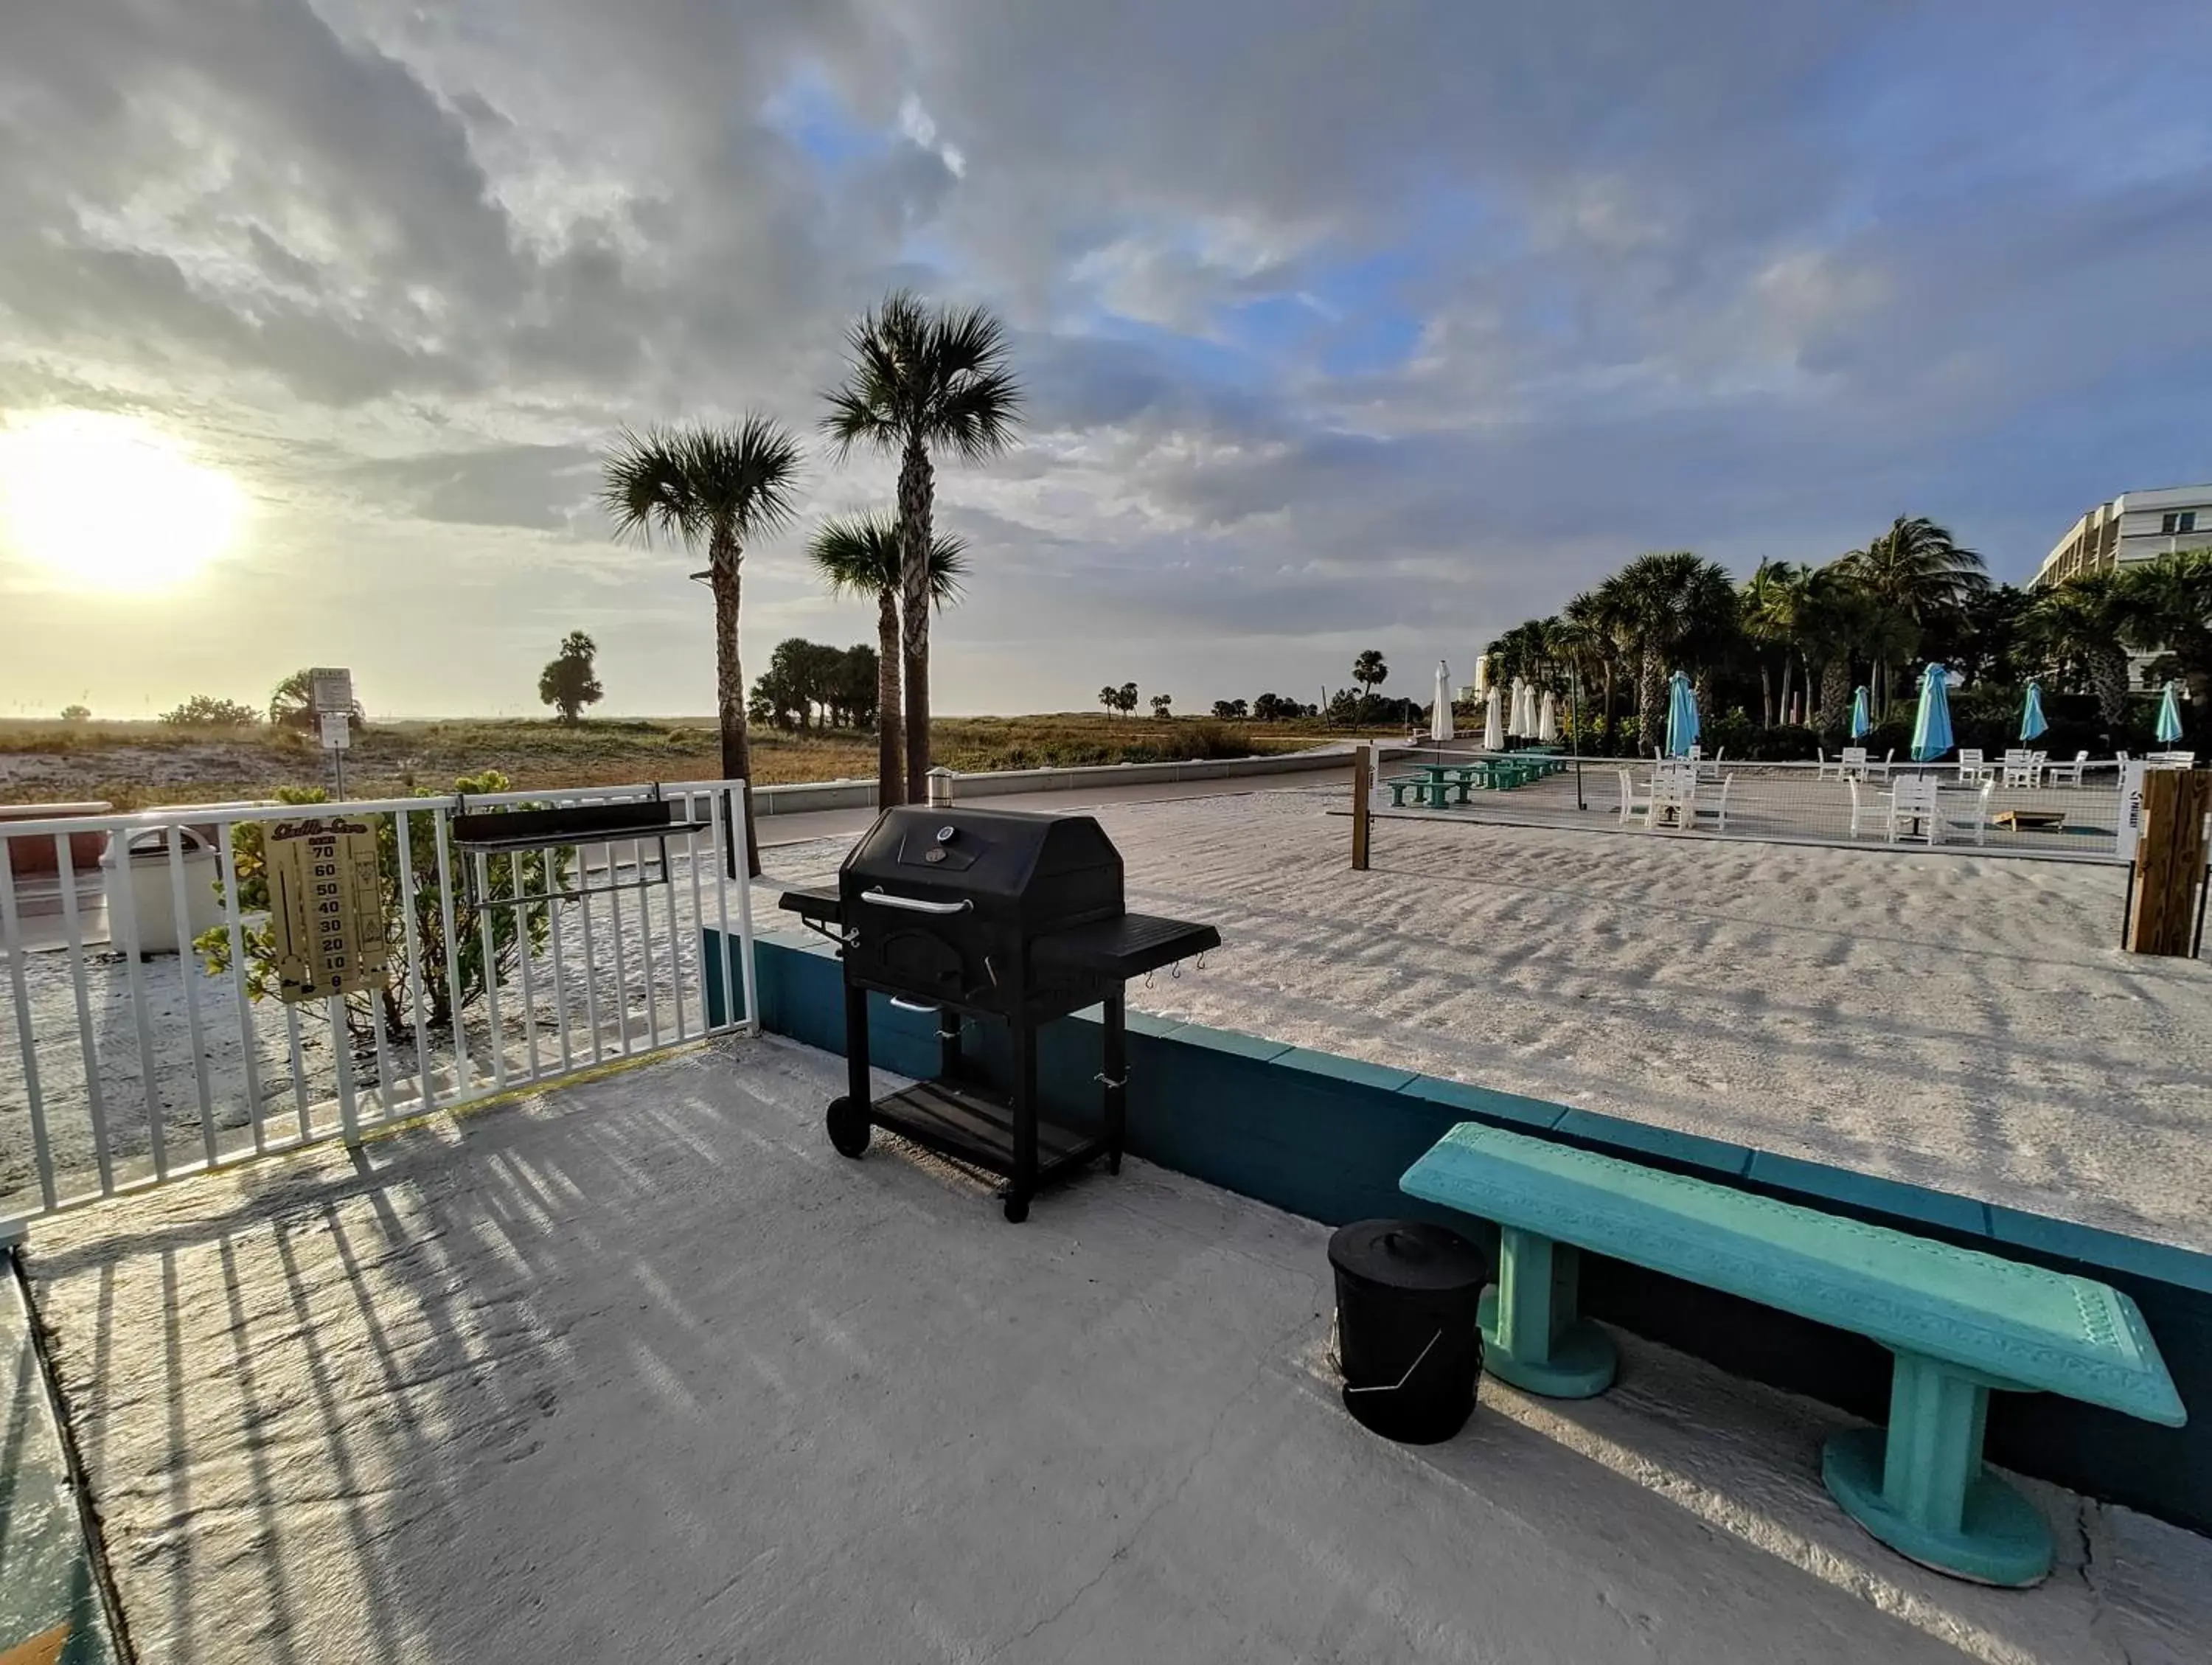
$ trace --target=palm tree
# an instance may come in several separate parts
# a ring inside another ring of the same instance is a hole
[[[826,394],[830,409],[823,423],[842,459],[858,444],[899,458],[898,526],[902,552],[902,613],[907,792],[910,802],[924,799],[930,763],[929,636],[929,553],[933,546],[933,447],[945,447],[966,462],[983,461],[1012,443],[1020,412],[1022,392],[1008,366],[1006,331],[998,319],[984,308],[934,309],[906,290],[895,290],[848,331],[848,367],[844,384]]]
[[[1363,700],[1372,696],[1373,688],[1386,680],[1389,673],[1384,656],[1381,650],[1370,648],[1361,652],[1357,658],[1352,671],[1352,679],[1362,686]]]
[[[2147,652],[2163,650],[2164,658],[2154,671],[2180,677],[2198,709],[2212,709],[2212,549],[2197,549],[2171,553],[2119,569],[2115,602],[2124,638]]]
[[[1791,562],[1761,559],[1751,578],[1743,586],[1741,611],[1742,629],[1757,657],[1762,696],[1762,726],[1774,726],[1780,714],[1785,720],[1790,701],[1791,662],[1796,646],[1796,617],[1801,593],[1794,582],[1797,571]],[[1779,653],[1778,693],[1770,673],[1769,651]]]
[[[1601,586],[1600,595],[1616,613],[1638,667],[1638,711],[1641,736],[1655,733],[1670,660],[1687,657],[1698,667],[1702,696],[1709,702],[1711,673],[1735,640],[1735,595],[1725,570],[1688,550],[1639,555]]]
[[[797,441],[788,430],[766,416],[748,412],[735,424],[621,430],[603,466],[602,502],[615,521],[617,534],[648,545],[656,536],[673,539],[690,550],[705,549],[714,612],[717,702],[723,779],[745,781],[744,807],[750,872],[761,872],[753,817],[746,702],[739,642],[742,557],[746,543],[788,522],[800,459]]]
[[[2078,667],[2099,701],[2100,717],[2109,731],[2124,722],[2130,681],[2128,656],[2122,644],[2123,613],[2117,574],[2108,569],[2081,573],[2036,595],[2024,624],[2028,638],[2050,656],[2063,676]]]
[[[1795,636],[1805,662],[1809,690],[1814,666],[1821,671],[1815,701],[1808,717],[1816,726],[1829,727],[1841,722],[1850,703],[1854,664],[1881,627],[1882,610],[1855,583],[1838,561],[1805,572],[1796,604]]]
[[[902,585],[902,562],[896,520],[889,515],[857,514],[825,520],[812,537],[808,553],[818,575],[836,595],[873,596],[878,607],[878,807],[906,802],[901,700],[899,598]],[[932,603],[940,609],[958,596],[960,579],[966,571],[965,544],[955,536],[941,534],[932,538],[928,585]]]
[[[1899,516],[1887,532],[1833,563],[1880,608],[1894,615],[1911,629],[1885,632],[1893,641],[1905,640],[1899,662],[1917,650],[1918,633],[1963,611],[1967,603],[1990,587],[1982,556],[1958,546],[1948,530],[1926,518]],[[1886,711],[1888,704],[1891,661],[1887,652],[1875,660],[1877,702]]]

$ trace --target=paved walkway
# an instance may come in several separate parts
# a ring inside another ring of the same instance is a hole
[[[784,1042],[734,1042],[373,1143],[233,1170],[39,1228],[28,1257],[92,1474],[135,1643],[146,1662],[524,1662],[605,1660],[1290,1661],[1735,1662],[2184,1662],[2212,1657],[2212,1542],[2031,1484],[2054,1522],[2063,1565],[2034,1592],[1956,1584],[1894,1558],[1845,1520],[1820,1491],[1815,1452],[1835,1415],[1630,1340],[1621,1387],[1584,1404],[1540,1404],[1491,1382],[1462,1437],[1421,1450],[1381,1443],[1343,1413],[1325,1362],[1331,1300],[1323,1229],[1138,1162],[1042,1199],[1026,1226],[1006,1226],[975,1180],[882,1139],[857,1164],[830,1152],[819,1119],[842,1064]]]

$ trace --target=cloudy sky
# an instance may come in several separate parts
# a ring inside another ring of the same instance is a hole
[[[974,546],[972,593],[940,626],[936,688],[948,711],[1068,708],[1127,677],[1183,702],[1342,684],[1357,648],[1382,646],[1415,692],[1440,653],[1462,675],[1479,641],[1648,548],[1692,547],[1743,570],[1759,557],[1826,558],[1903,513],[1931,513],[2021,579],[2076,513],[2120,489],[2212,477],[2212,7],[2177,3],[1717,0],[1343,4],[1307,0],[20,0],[0,8],[0,400],[23,511],[0,524],[0,714],[51,711],[69,699],[134,716],[198,690],[254,699],[298,664],[349,664],[372,714],[535,711],[535,673],[570,628],[598,638],[609,713],[706,712],[712,698],[705,598],[679,554],[613,545],[592,500],[596,453],[618,423],[766,410],[811,434],[850,315],[896,283],[1001,312],[1030,396],[1024,446],[991,468],[940,471],[939,516]],[[785,635],[867,640],[872,611],[823,599],[798,560],[805,523],[746,557],[748,662]],[[94,586],[71,551],[186,548],[210,523],[165,479],[228,478],[220,553],[187,580],[140,589]],[[884,469],[815,457],[805,516],[888,501]],[[168,460],[100,478],[30,441],[121,433]]]

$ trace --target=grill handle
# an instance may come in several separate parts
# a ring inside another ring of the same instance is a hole
[[[973,910],[973,898],[963,898],[957,901],[939,902],[896,896],[877,890],[860,892],[860,900],[878,905],[936,915],[950,915]]]

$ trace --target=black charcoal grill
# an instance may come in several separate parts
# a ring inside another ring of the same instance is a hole
[[[1125,981],[1219,945],[1214,927],[1126,912],[1121,857],[1094,818],[973,809],[904,807],[886,811],[842,863],[836,890],[787,891],[779,902],[839,942],[843,969],[848,1091],[829,1106],[826,1121],[832,1145],[848,1158],[863,1154],[872,1127],[882,1127],[955,1159],[1005,1176],[1004,1214],[1020,1222],[1036,1189],[1105,1155],[1109,1172],[1118,1172],[1124,1141],[1126,1087]],[[1101,1002],[1103,1006],[1103,1118],[1095,1135],[1047,1121],[1038,1115],[1036,1028],[1047,1021]],[[870,1097],[867,991],[880,990],[902,1006],[936,1012],[941,1059],[937,1078],[878,1101]],[[962,1058],[963,1018],[1002,1020],[1010,1036],[1010,1090],[984,1085]]]

